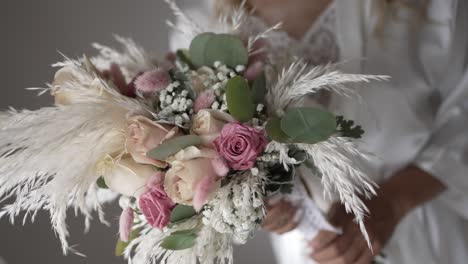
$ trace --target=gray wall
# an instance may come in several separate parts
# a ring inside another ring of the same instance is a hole
[[[113,44],[112,33],[132,37],[149,50],[162,54],[168,49],[167,38],[168,33],[164,21],[172,15],[162,0],[3,0],[0,9],[0,30],[1,34],[0,49],[1,54],[0,73],[1,86],[0,91],[0,109],[4,110],[8,107],[35,109],[52,103],[50,96],[36,97],[35,92],[25,91],[24,87],[44,87],[45,83],[51,81],[54,71],[49,65],[62,59],[56,51],[60,51],[72,57],[77,57],[84,53],[93,54],[89,44],[95,41],[105,44]],[[88,255],[87,259],[75,256],[62,257],[59,242],[52,232],[47,214],[41,214],[34,224],[28,223],[24,226],[13,226],[5,219],[0,220],[0,257],[4,258],[8,264],[21,264],[38,263],[42,264],[81,263],[125,263],[121,259],[113,256],[114,247],[117,236],[117,217],[120,211],[116,205],[107,206],[108,219],[114,224],[110,228],[94,223],[89,234],[83,235],[83,220],[79,217],[69,217],[68,223],[72,231],[71,244],[76,244],[78,250]],[[270,263],[275,263],[265,234],[260,233],[246,245],[236,250],[236,263]],[[194,3],[186,0],[180,4]]]

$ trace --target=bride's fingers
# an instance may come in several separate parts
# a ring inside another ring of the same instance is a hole
[[[352,243],[358,235],[356,234],[357,232],[353,229],[345,229],[343,234],[339,236],[326,246],[320,249],[314,251],[311,256],[315,260],[320,262],[323,261],[327,261],[343,257],[348,250],[357,250],[357,244]]]
[[[309,242],[309,246],[315,251],[319,250],[325,247],[330,244],[333,240],[337,238],[338,234],[329,231],[321,230],[313,240]]]
[[[289,219],[286,225],[284,225],[273,231],[279,234],[283,234],[287,232],[291,231],[297,227],[297,223],[294,218],[295,215],[297,211],[295,208],[288,213],[289,214],[288,219]]]
[[[324,260],[323,264],[330,264],[349,263],[355,263],[355,262],[360,255],[366,250],[367,250],[367,244],[364,239],[360,236],[356,235],[346,251],[341,255],[331,260],[325,261]]]
[[[370,250],[366,247],[362,252],[360,256],[358,258],[355,263],[358,264],[371,264],[374,258],[374,256]]]
[[[285,201],[281,201],[271,206],[270,206],[262,225],[263,228],[269,231],[276,232],[289,224],[293,220],[296,209],[292,205]]]

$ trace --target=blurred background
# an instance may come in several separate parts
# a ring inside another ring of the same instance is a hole
[[[90,43],[97,42],[108,45],[114,45],[113,33],[133,38],[147,49],[162,56],[168,49],[168,28],[164,21],[174,18],[163,0],[43,0],[37,1],[25,0],[3,1],[0,10],[0,31],[2,35],[0,50],[3,61],[0,65],[0,76],[3,82],[0,92],[0,110],[5,110],[10,106],[19,109],[34,109],[52,104],[52,99],[47,95],[37,97],[35,92],[25,91],[25,87],[46,87],[45,83],[52,81],[54,70],[49,66],[53,63],[62,60],[58,50],[70,57],[78,57],[84,53],[93,54]],[[60,245],[51,228],[48,214],[43,213],[38,216],[35,223],[26,222],[25,226],[21,225],[21,218],[14,227],[7,219],[0,219],[0,264],[25,264],[29,263],[60,264],[64,263],[71,264],[79,263],[100,264],[126,263],[123,259],[114,256],[114,248],[117,238],[117,220],[120,210],[117,205],[106,206],[107,218],[112,224],[110,228],[95,222],[88,234],[83,234],[84,222],[82,218],[69,214],[68,221],[71,232],[70,245],[76,245],[77,250],[86,254],[87,259],[74,255],[62,256]],[[247,245],[237,248],[235,252],[235,263],[273,264],[274,260],[267,235],[259,232]],[[185,8],[198,4],[198,0],[179,0],[178,3]]]

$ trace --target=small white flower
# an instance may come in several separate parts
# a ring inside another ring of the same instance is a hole
[[[236,71],[236,72],[240,73],[244,71],[246,68],[244,65],[238,65],[238,67],[237,65],[235,69]]]
[[[217,109],[219,108],[219,102],[215,101],[212,105],[211,108],[216,110]]]
[[[189,107],[193,105],[193,100],[191,99],[187,99],[186,101],[186,105]]]
[[[216,90],[217,90],[221,88],[221,83],[218,82],[216,83],[211,87]]]
[[[131,201],[130,197],[122,195],[119,200],[119,206],[123,209],[125,209],[129,207],[131,202]]]
[[[171,95],[167,95],[164,101],[168,104],[171,104],[173,99],[173,97]]]
[[[223,64],[219,61],[215,61],[214,63],[214,67],[217,68],[218,68]]]
[[[226,79],[226,75],[224,73],[220,72],[217,73],[217,78],[221,81],[227,80]]]
[[[169,92],[173,92],[174,87],[172,82],[169,86],[168,84],[168,87],[165,89]]]
[[[187,96],[189,92],[187,90],[183,90],[181,93],[181,96],[186,97]]]
[[[221,109],[219,110],[223,111],[227,111],[228,109],[227,105],[226,104],[222,104],[221,107]]]
[[[234,77],[238,75],[234,72],[230,72],[229,75],[232,79]]]
[[[251,171],[252,175],[257,176],[258,176],[259,172],[258,168],[254,167],[250,169],[252,170]]]
[[[172,83],[172,86],[176,88],[180,86],[180,82],[178,81],[176,81]]]
[[[180,115],[176,115],[178,116],[175,116],[174,122],[175,120],[176,125],[182,125],[183,123],[183,119]]]
[[[264,108],[264,105],[262,104],[258,104],[256,108],[257,113],[258,112],[262,112]]]

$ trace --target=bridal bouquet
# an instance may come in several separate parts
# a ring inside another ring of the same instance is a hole
[[[69,207],[84,214],[88,224],[95,210],[101,221],[105,222],[101,203],[109,192],[118,194],[122,210],[119,229],[120,238],[115,252],[136,263],[232,263],[232,246],[234,242],[243,243],[260,227],[265,214],[264,201],[275,194],[293,192],[297,168],[304,167],[314,171],[322,180],[326,193],[336,193],[349,211],[354,213],[364,232],[363,221],[366,209],[360,197],[374,194],[373,184],[358,167],[357,160],[368,156],[357,147],[357,140],[364,132],[361,127],[320,107],[307,107],[302,103],[306,97],[324,90],[346,96],[359,96],[349,84],[384,78],[380,76],[352,75],[335,71],[333,65],[311,67],[296,57],[280,63],[268,48],[268,31],[253,36],[250,31],[249,16],[240,11],[229,20],[223,20],[225,27],[214,34],[198,27],[171,2],[172,9],[189,25],[181,29],[193,40],[188,48],[171,54],[163,61],[157,61],[129,39],[117,38],[125,46],[122,52],[95,43],[101,54],[93,58],[69,59],[55,65],[61,67],[52,84],[41,92],[50,91],[55,98],[55,106],[32,111],[8,111],[0,114],[0,198],[16,197],[13,203],[4,207],[0,215],[9,215],[12,221],[22,211],[33,218],[39,209],[50,211],[53,226],[61,241],[65,253],[73,249],[67,243],[66,213]]]

